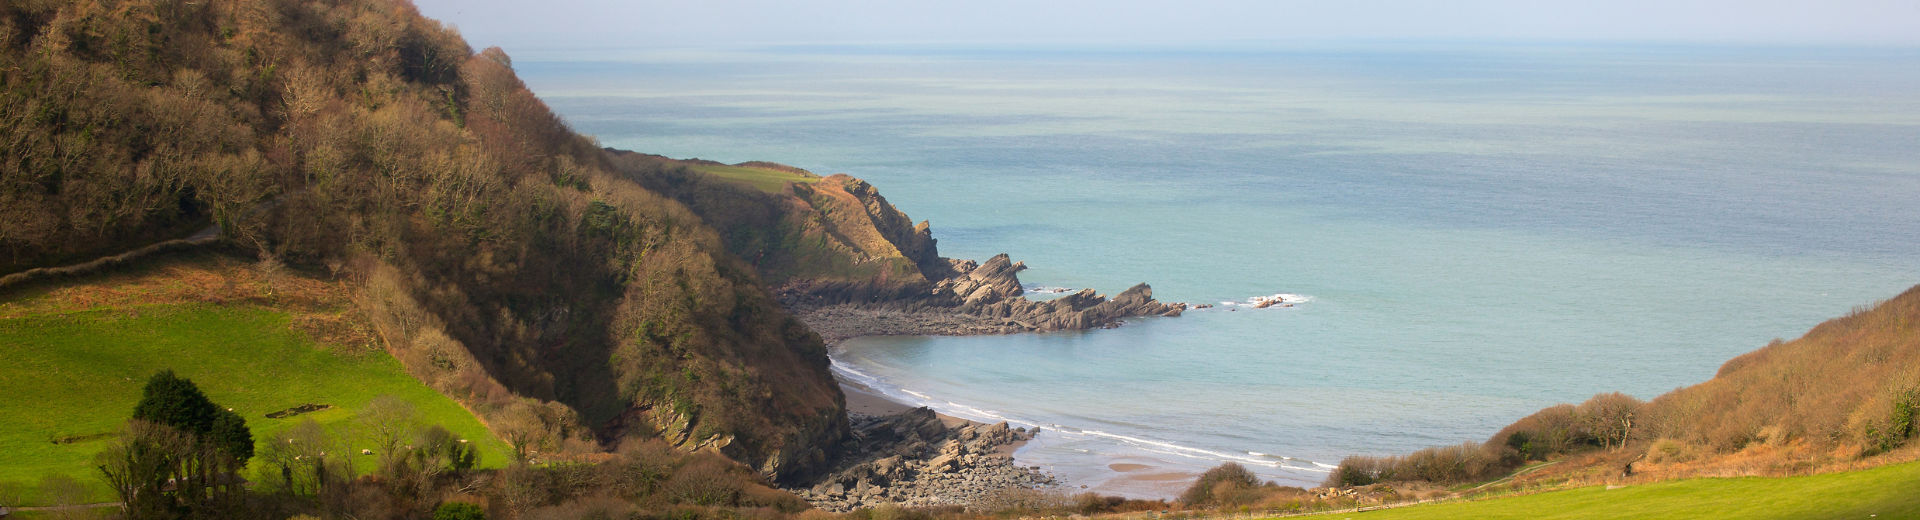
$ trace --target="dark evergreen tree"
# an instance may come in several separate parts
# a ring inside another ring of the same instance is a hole
[[[244,465],[254,454],[254,441],[243,417],[214,403],[189,379],[179,376],[170,369],[159,371],[150,378],[143,391],[143,399],[135,406],[133,418],[171,427],[181,432],[191,434],[231,456],[238,465]]]
[[[181,431],[204,436],[212,430],[215,421],[222,410],[204,395],[191,380],[178,376],[170,368],[157,373],[150,378],[143,391],[143,398],[135,407],[133,418],[166,425]]]
[[[206,438],[208,442],[225,452],[241,464],[253,457],[255,445],[254,440],[244,418],[237,413],[224,409],[219,411]]]

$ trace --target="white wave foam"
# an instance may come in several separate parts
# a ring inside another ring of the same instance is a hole
[[[1172,443],[1151,440],[1093,430],[1084,430],[1085,434],[1120,440],[1138,446],[1142,446],[1144,450],[1160,453],[1204,460],[1244,462],[1269,467],[1280,467],[1282,463],[1273,461],[1235,455],[1199,448],[1184,446]],[[1166,452],[1150,449],[1143,446],[1154,446],[1173,451]]]
[[[1291,471],[1328,472],[1324,470],[1294,466],[1285,462],[1299,459],[1249,451],[1246,456],[1095,430],[1088,430],[1051,422],[1023,420],[1000,412],[937,398],[925,393],[897,386],[883,378],[859,370],[844,363],[835,362],[831,366],[836,374],[886,397],[914,406],[927,406],[941,413],[969,419],[990,422],[1004,421],[1014,425],[1045,428],[1050,434],[1071,438],[1097,437],[1114,440],[1146,452],[1203,460],[1213,463],[1232,461],[1245,464]],[[1073,448],[1078,452],[1094,454],[1090,449]],[[1334,468],[1323,464],[1313,463],[1322,467]]]
[[[1330,465],[1318,462],[1311,462],[1315,465],[1330,470],[1339,468],[1337,465]]]
[[[1271,308],[1282,308],[1289,307],[1295,304],[1305,303],[1314,300],[1311,296],[1288,293],[1278,293],[1271,295],[1250,297],[1244,302],[1235,303],[1223,302],[1223,305],[1234,305]]]

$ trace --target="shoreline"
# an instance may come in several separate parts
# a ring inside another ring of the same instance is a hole
[[[969,506],[977,499],[1010,488],[1044,489],[1058,486],[1058,480],[1034,467],[1016,466],[1012,455],[1040,431],[1013,427],[1004,422],[989,424],[939,413],[928,407],[918,407],[892,400],[872,388],[837,376],[833,378],[843,394],[854,435],[832,470],[805,486],[786,489],[823,511],[844,512],[890,504],[908,507]]]
[[[1178,496],[1201,474],[1163,461],[1135,456],[1117,455],[1105,457],[1096,465],[1112,472],[1111,476],[1086,482],[1082,485],[1070,485],[1049,473],[1049,487],[1056,487],[1070,493],[1089,492],[1133,498],[1168,499]],[[834,379],[846,397],[846,406],[850,415],[889,416],[910,412],[921,407],[898,401],[863,383],[846,379],[835,373]],[[1032,442],[1033,435],[995,446],[991,454],[1006,461],[1007,465],[1016,464],[1013,460],[1015,453]],[[866,334],[835,338],[829,349],[837,356],[847,340],[863,337],[880,337],[898,335],[930,335],[965,336],[1002,334],[1006,332],[989,332],[968,334]],[[946,428],[957,430],[971,426],[988,426],[985,423],[941,413],[928,407]],[[1024,471],[1040,472],[1040,466],[1015,466]],[[801,495],[812,502],[817,496]],[[1033,436],[1042,433],[1040,428],[1035,428]]]

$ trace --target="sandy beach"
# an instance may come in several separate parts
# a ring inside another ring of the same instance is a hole
[[[872,415],[891,415],[911,410],[913,407],[890,400],[864,386],[840,379],[839,384],[846,397],[846,408],[850,412]]]
[[[917,407],[894,401],[863,385],[835,377],[846,397],[846,407],[849,412],[871,415],[892,415],[905,412]],[[963,426],[974,421],[936,413],[944,424],[950,428]],[[1025,441],[1011,445],[1005,452],[1010,455],[1012,451],[1025,443]]]

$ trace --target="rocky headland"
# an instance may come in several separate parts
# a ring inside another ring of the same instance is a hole
[[[1179,316],[1188,305],[1155,301],[1151,288],[1143,282],[1110,297],[1089,289],[1045,300],[1028,299],[1017,274],[1027,267],[1002,254],[981,262],[940,257],[929,222],[914,222],[865,181],[843,174],[818,176],[799,168],[764,162],[729,165],[610,150],[615,167],[642,186],[680,202],[714,228],[733,254],[748,261],[786,309],[832,348],[853,337],[893,335],[972,335],[1095,329],[1120,326],[1127,317]],[[964,505],[985,494],[1007,488],[1052,485],[1051,476],[1013,465],[1011,445],[1031,439],[1034,433],[1002,424],[984,425],[942,417],[923,407],[892,415],[850,413],[850,437],[822,450],[823,467],[784,485],[821,509],[843,511],[889,503],[911,506]],[[718,165],[791,175],[778,189],[735,182],[697,170]]]
[[[1187,309],[1186,303],[1163,303],[1153,299],[1151,286],[1141,283],[1110,298],[1091,289],[1048,300],[1028,300],[1016,274],[1027,267],[1002,254],[983,262],[947,259],[948,269],[937,273],[933,283],[902,286],[885,286],[874,283],[793,281],[774,289],[785,306],[832,346],[852,337],[891,335],[969,335],[1109,328],[1117,326],[1126,318],[1149,316],[1178,316]]]

